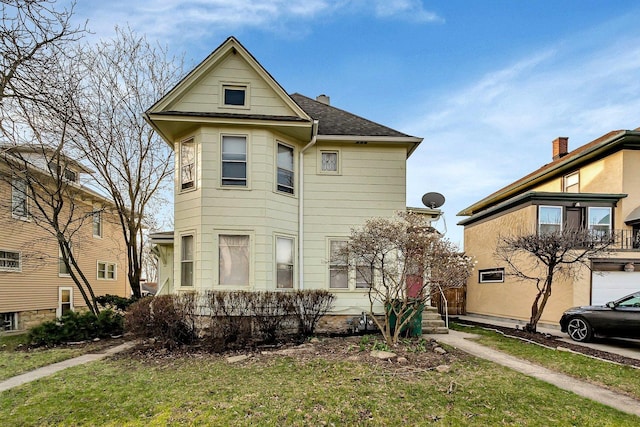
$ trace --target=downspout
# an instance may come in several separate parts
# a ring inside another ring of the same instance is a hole
[[[299,278],[299,289],[304,290],[304,153],[310,148],[316,144],[318,129],[318,120],[313,120],[311,141],[299,152],[299,201],[299,217],[298,221],[299,226],[298,233],[298,252],[299,260],[298,264]]]

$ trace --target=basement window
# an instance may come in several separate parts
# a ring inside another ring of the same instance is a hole
[[[478,283],[500,283],[504,282],[504,268],[495,268],[493,269],[489,269],[479,270],[479,274]]]

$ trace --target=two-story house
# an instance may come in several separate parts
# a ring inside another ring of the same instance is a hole
[[[69,186],[73,191],[65,192],[63,208],[59,214],[62,222],[68,218],[74,233],[71,239],[72,251],[82,270],[89,280],[96,295],[112,294],[126,297],[130,295],[126,272],[119,269],[126,267],[126,250],[116,215],[111,211],[113,204],[107,199],[81,184],[91,171],[66,156],[63,162],[56,161],[55,151],[30,147],[11,147],[5,146],[1,148],[0,167],[0,254],[0,331],[24,330],[48,320],[52,320],[71,310],[82,310],[85,305],[84,300],[75,285],[61,257],[57,239],[43,216],[53,214],[52,204],[46,205],[46,197],[36,200],[32,199],[25,180],[37,178],[44,186],[51,182],[51,194],[55,194],[56,183],[54,177],[64,180],[63,186]],[[29,173],[25,174],[15,166],[16,157],[28,167]],[[44,212],[35,203],[40,203]],[[8,156],[14,156],[12,161]]]
[[[569,227],[596,230],[597,234],[611,236],[614,243],[608,251],[590,260],[591,267],[574,280],[558,280],[540,322],[557,325],[563,311],[572,306],[602,304],[619,298],[640,288],[640,129],[612,131],[572,151],[568,152],[568,138],[560,137],[552,142],[553,159],[550,163],[464,209],[457,215],[469,217],[458,223],[464,226],[465,251],[477,259],[477,274],[469,279],[467,287],[467,313],[521,320],[529,319],[536,285],[519,281],[505,274],[505,268],[494,255],[499,235],[559,230]]]
[[[312,99],[299,94],[289,94],[234,37],[230,37],[146,112],[147,119],[176,153],[174,231],[152,235],[159,262],[158,293],[212,290],[267,290],[328,289],[337,295],[336,314],[358,314],[368,308],[367,285],[356,276],[355,269],[345,265],[337,254],[353,228],[371,217],[387,217],[406,209],[406,160],[422,140],[331,106],[327,95]],[[440,213],[438,209],[416,209],[436,219]]]

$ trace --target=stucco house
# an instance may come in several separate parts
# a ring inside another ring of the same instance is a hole
[[[477,259],[477,273],[469,279],[467,287],[467,313],[528,321],[534,296],[534,284],[519,282],[505,274],[505,268],[494,256],[498,236],[507,233],[530,232],[568,227],[588,228],[611,236],[615,242],[608,252],[590,260],[591,269],[585,269],[578,279],[556,283],[542,318],[541,323],[557,325],[563,311],[572,306],[602,304],[619,298],[640,288],[640,129],[612,131],[572,151],[568,151],[568,138],[560,137],[552,142],[552,161],[535,171],[462,210],[458,215],[468,217],[458,223],[464,226],[464,239],[465,251]]]
[[[337,295],[335,314],[359,314],[368,308],[366,285],[356,276],[355,269],[345,264],[335,255],[354,227],[371,217],[387,217],[406,209],[406,161],[422,140],[331,106],[329,97],[323,95],[314,99],[295,93],[290,95],[234,37],[230,37],[146,112],[147,120],[174,150],[176,155],[174,218],[175,230],[151,235],[159,261],[158,294],[198,290],[265,290],[328,289]],[[440,216],[440,210],[421,208],[416,210],[435,219]]]
[[[9,166],[8,156],[19,154],[20,160],[27,160],[33,177],[40,169],[45,177],[41,182],[46,183],[45,179],[51,179],[54,186],[52,168],[60,168],[57,173],[75,192],[73,199],[66,199],[61,216],[70,215],[71,221],[78,225],[71,240],[72,250],[84,274],[88,277],[96,296],[110,294],[126,297],[130,295],[126,272],[120,270],[126,263],[126,251],[123,237],[118,225],[117,217],[109,211],[114,206],[110,201],[82,184],[91,171],[72,159],[64,157],[64,162],[56,162],[54,150],[2,146],[0,152],[0,200],[4,201],[0,206],[0,322],[0,331],[24,330],[48,320],[52,320],[71,310],[81,310],[86,304],[71,278],[61,258],[57,240],[50,230],[38,225],[42,216],[30,196],[24,181],[25,177]]]

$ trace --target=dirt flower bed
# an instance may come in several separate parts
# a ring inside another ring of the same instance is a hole
[[[548,347],[555,348],[561,347],[579,353],[589,356],[618,363],[624,365],[634,366],[640,368],[640,360],[626,357],[617,354],[599,350],[586,346],[564,341],[561,341],[561,337],[549,334],[527,332],[521,329],[517,329],[508,327],[486,324],[479,322],[457,319],[456,323],[469,325],[486,328],[491,330],[495,330],[507,335],[534,342]]]
[[[274,358],[289,357],[300,363],[306,363],[320,359],[328,361],[342,361],[372,365],[397,375],[409,375],[431,370],[447,370],[450,365],[457,360],[469,357],[459,350],[445,350],[433,339],[416,338],[403,340],[398,346],[391,348],[384,345],[380,336],[367,335],[365,336],[323,336],[315,337],[303,343],[282,343],[277,345],[257,347],[244,351],[225,352],[220,354],[211,353],[200,347],[182,347],[178,349],[168,350],[144,342],[125,353],[121,353],[115,357],[134,357],[153,365],[162,365],[169,362],[177,356],[200,359],[223,359],[231,363],[256,365],[270,363]],[[393,353],[389,356],[382,352]]]

